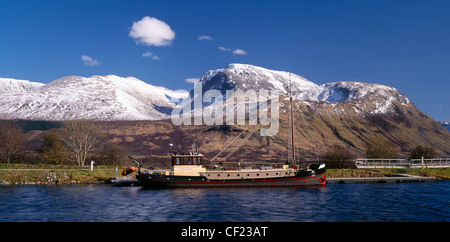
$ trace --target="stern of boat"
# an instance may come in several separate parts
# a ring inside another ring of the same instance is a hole
[[[326,185],[326,170],[325,163],[320,163],[316,164],[310,164],[309,169],[313,171],[314,171],[315,174],[321,176],[319,180],[322,185]]]

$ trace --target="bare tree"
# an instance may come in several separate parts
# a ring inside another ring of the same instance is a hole
[[[126,161],[129,161],[128,157],[128,152],[127,148],[119,144],[111,142],[104,142],[99,148],[99,152],[97,152],[96,160],[100,161],[96,164],[106,164],[119,166],[117,165],[124,165]]]
[[[325,153],[322,159],[325,161],[327,168],[335,169],[354,168],[355,168],[354,160],[356,157],[347,150],[344,148],[337,145],[334,145],[332,148]]]
[[[68,121],[64,122],[62,132],[62,140],[67,147],[70,152],[75,156],[76,163],[80,166],[85,166],[85,163],[87,155],[96,148],[103,139],[104,136],[100,128],[94,121],[84,120],[75,120],[73,121]]]
[[[24,143],[25,139],[22,128],[18,124],[17,122],[13,121],[0,121],[0,159],[8,163],[10,163],[12,156],[18,152],[23,143]]]
[[[40,151],[44,159],[53,163],[62,165],[68,158],[68,152],[67,148],[63,145],[62,140],[60,136],[57,132],[53,131],[52,131],[44,137],[44,141],[42,147]]]
[[[373,136],[366,144],[366,157],[369,158],[393,159],[398,158],[399,154],[399,149],[392,144],[391,142],[386,139]]]
[[[410,159],[421,159],[422,157],[426,159],[430,159],[435,157],[436,156],[436,152],[435,148],[431,146],[421,145],[417,145],[410,153]]]

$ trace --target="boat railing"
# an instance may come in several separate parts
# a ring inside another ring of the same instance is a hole
[[[384,159],[364,158],[356,159],[355,164],[358,168],[403,168],[407,167],[416,168],[428,168],[426,167],[435,168],[445,168],[450,167],[450,158],[444,158],[422,159],[410,159],[412,160],[404,159]]]

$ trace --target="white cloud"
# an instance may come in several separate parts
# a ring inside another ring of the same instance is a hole
[[[230,48],[226,48],[221,46],[217,48],[220,50],[225,51],[231,51],[231,49]]]
[[[175,37],[175,32],[171,29],[169,25],[162,21],[152,17],[147,16],[138,21],[133,23],[129,36],[136,40],[136,44],[142,44],[148,46],[166,46],[170,45],[172,41]]]
[[[142,54],[142,57],[151,57],[151,59],[156,60],[160,60],[160,57],[156,55],[155,56],[153,52],[146,52]]]
[[[153,53],[151,52],[146,52],[142,54],[142,57],[149,57],[153,55]]]
[[[213,38],[207,35],[201,35],[203,36],[199,36],[198,39],[199,40],[213,40]]]
[[[220,46],[220,47],[217,48],[220,50],[226,52],[232,51],[233,54],[238,55],[246,55],[247,53],[247,52],[241,49],[234,49],[233,51],[233,49]]]
[[[201,79],[199,78],[189,78],[185,79],[186,82],[191,83],[195,83],[199,81]]]
[[[81,59],[84,63],[84,65],[89,66],[96,66],[100,65],[100,62],[97,60],[93,59],[90,57],[86,55],[82,55],[81,58]]]
[[[233,51],[233,54],[240,55],[246,55],[247,53],[247,52],[241,49],[237,49]]]

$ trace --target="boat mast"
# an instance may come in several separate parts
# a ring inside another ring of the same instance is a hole
[[[291,73],[289,73],[290,83],[290,90],[289,94],[290,106],[290,122],[291,130],[292,154],[292,165],[295,166],[295,147],[294,128],[294,124],[293,107],[292,88],[292,86]]]

